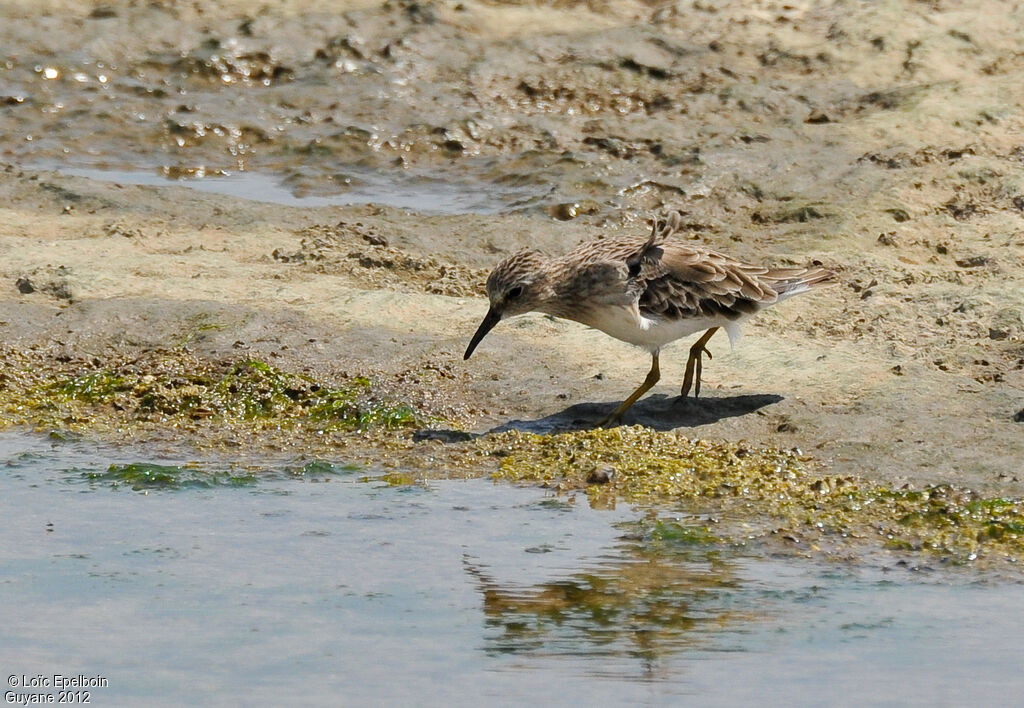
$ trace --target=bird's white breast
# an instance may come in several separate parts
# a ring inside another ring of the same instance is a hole
[[[725,327],[731,341],[737,341],[739,333],[739,321],[733,321],[722,318],[687,318],[674,320],[661,318],[652,318],[641,315],[637,307],[614,306],[597,308],[590,312],[583,323],[622,341],[641,347],[653,352],[676,340],[713,327]]]

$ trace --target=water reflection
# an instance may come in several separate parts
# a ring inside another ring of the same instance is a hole
[[[466,571],[476,579],[482,597],[486,631],[484,649],[489,655],[511,654],[541,658],[575,656],[598,660],[587,665],[592,673],[663,681],[672,677],[670,657],[707,642],[706,638],[727,626],[753,621],[754,615],[737,607],[734,597],[742,586],[735,552],[723,547],[703,526],[652,518],[618,525],[623,534],[613,553],[592,567],[568,573],[563,577],[530,585],[502,584],[489,575],[487,568],[466,560]]]
[[[988,582],[969,567],[925,575],[894,566],[888,570],[776,557],[722,543],[705,517],[652,515],[619,506],[602,509],[545,491],[479,480],[399,484],[395,477],[318,462],[303,464],[252,460],[254,481],[243,484],[179,484],[228,467],[216,459],[187,460],[168,454],[12,433],[0,434],[0,496],[5,502],[0,562],[0,663],[18,674],[61,671],[111,676],[103,698],[119,705],[181,705],[200,675],[207,695],[230,696],[235,703],[289,703],[365,705],[545,705],[575,702],[608,705],[834,705],[1003,703],[1024,691],[1019,664],[1024,627],[1018,582]],[[136,492],[128,480],[137,472],[174,479]],[[88,479],[89,472],[118,478]]]
[[[477,170],[468,169],[459,176],[416,173],[398,169],[379,170],[349,165],[335,165],[324,175],[314,165],[281,172],[227,171],[202,167],[127,167],[113,168],[45,162],[34,165],[38,169],[54,169],[66,175],[119,184],[163,187],[175,185],[188,187],[202,192],[294,207],[317,207],[360,204],[375,204],[413,210],[424,214],[498,213],[520,209],[548,195],[553,187],[543,184],[501,184],[489,177],[490,169],[486,164]],[[334,169],[344,169],[344,174],[335,174]]]

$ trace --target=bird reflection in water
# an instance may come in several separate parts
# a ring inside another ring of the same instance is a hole
[[[465,560],[466,571],[476,579],[482,595],[485,620],[485,651],[492,655],[510,654],[538,658],[570,657],[600,659],[600,666],[592,672],[652,680],[669,678],[664,659],[691,648],[707,645],[707,637],[731,626],[745,624],[759,617],[741,602],[737,555],[708,533],[705,527],[684,525],[673,521],[649,519],[625,524],[615,555],[595,563],[594,568],[531,586],[497,583],[484,568]]]

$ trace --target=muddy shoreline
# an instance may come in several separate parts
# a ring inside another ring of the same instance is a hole
[[[685,345],[664,352],[662,382],[625,420],[663,433],[782,450],[797,448],[829,476],[853,476],[893,488],[956,484],[990,498],[1024,496],[1019,460],[1024,459],[1024,134],[1019,43],[998,2],[966,14],[939,3],[887,7],[719,4],[715,8],[617,3],[552,6],[468,2],[353,4],[341,13],[309,0],[250,15],[242,4],[70,2],[3,2],[5,59],[0,74],[0,346],[2,421],[117,440],[206,449],[348,455],[397,467],[433,460],[430,474],[489,474],[497,462],[461,443],[426,439],[418,430],[563,432],[588,428],[634,388],[646,371],[645,354],[574,324],[533,315],[499,325],[469,363],[460,355],[485,309],[482,280],[500,256],[527,246],[558,254],[586,239],[643,230],[646,217],[663,208],[683,209],[689,237],[745,259],[775,265],[821,262],[839,273],[839,285],[789,302],[754,319],[736,350],[714,340],[700,401],[677,402]],[[364,379],[359,406],[410,406],[416,418],[394,426],[340,426],[326,438],[261,420],[218,425],[203,410],[170,426],[139,417],[136,399],[41,401],[39,388],[104,372],[159,377],[170,360],[185,371],[229,371],[251,360],[334,391]],[[495,200],[450,214],[369,204],[301,208],[201,192],[188,185],[239,171],[269,175],[298,197],[373,190],[377,184],[481,191]],[[167,178],[166,187],[141,186],[62,174],[60,166],[140,172]]]

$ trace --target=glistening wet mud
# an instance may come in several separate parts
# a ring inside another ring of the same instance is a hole
[[[106,357],[180,345],[181,318],[225,315],[188,341],[218,358],[251,347],[333,375],[350,370],[394,376],[440,366],[443,381],[420,379],[407,385],[464,407],[464,433],[538,420],[536,429],[576,427],[594,402],[621,400],[641,378],[634,351],[567,325],[528,319],[498,327],[469,366],[457,360],[482,312],[482,277],[502,256],[525,247],[562,254],[579,241],[644,231],[646,218],[665,207],[686,211],[684,237],[765,266],[821,264],[839,273],[839,285],[759,315],[734,353],[712,340],[716,361],[705,371],[708,398],[781,397],[734,411],[719,403],[678,412],[656,404],[679,389],[669,374],[678,351],[666,350],[663,383],[630,421],[660,428],[699,427],[701,436],[811,450],[840,474],[866,474],[894,484],[965,484],[992,494],[1024,492],[1015,461],[1024,455],[1018,422],[1024,404],[1022,186],[1019,182],[1021,70],[1013,24],[994,0],[971,13],[929,4],[757,7],[741,2],[666,8],[628,0],[578,6],[466,2],[349,4],[296,0],[256,13],[241,2],[196,5],[10,1],[0,31],[6,55],[0,66],[0,194],[3,198],[0,340],[53,355]],[[196,186],[186,191],[132,183],[142,181]]]

